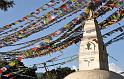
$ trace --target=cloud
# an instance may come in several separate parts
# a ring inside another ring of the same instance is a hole
[[[78,71],[78,70],[76,66],[72,66],[72,68],[73,70]]]
[[[110,63],[109,66],[109,70],[114,72],[119,73],[119,74],[123,72],[124,72],[124,70],[117,65],[113,63]],[[124,76],[124,74],[121,74],[122,75]]]
[[[124,70],[117,65],[113,63],[110,63],[109,66],[109,70],[117,73],[122,75],[123,77],[124,75]],[[78,68],[78,67],[74,65],[73,67],[72,65],[72,69],[76,70],[77,72]]]

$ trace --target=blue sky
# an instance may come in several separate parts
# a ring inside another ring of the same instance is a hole
[[[38,8],[50,0],[29,0],[31,1],[27,0],[14,0],[16,5],[15,4],[14,8],[10,8],[9,10],[5,12],[0,10],[0,27],[2,27],[4,25],[14,22],[19,19],[33,11],[37,8]],[[107,48],[109,54],[117,59],[119,61],[115,61],[111,58],[109,58],[110,63],[114,63],[121,67],[123,70],[124,68],[124,56],[123,58],[124,52],[124,44],[123,40],[115,43],[114,43],[108,47]],[[41,32],[39,32],[35,34],[34,34],[28,38],[22,40],[16,43],[22,42],[36,38],[49,34],[55,31],[61,27],[62,27],[65,22],[65,24],[67,23],[72,19],[78,15],[79,14],[75,14],[75,15],[72,16],[74,17],[71,17],[66,20],[61,22],[62,23],[56,24],[48,29]],[[24,60],[25,65],[28,66],[32,64],[39,63],[44,61],[48,59],[56,56],[62,53],[58,52],[57,52],[52,55],[53,56],[49,56],[39,57],[34,59],[30,59]],[[75,45],[71,45],[73,46],[67,48],[67,49],[62,50],[64,53],[62,57],[59,58],[62,58],[73,55],[78,53],[79,47]],[[74,62],[66,64],[67,65],[62,65],[65,66],[70,66],[70,67],[75,65],[78,66],[78,60],[75,60]],[[10,47],[8,48],[4,48],[0,49],[0,51],[5,51],[9,50],[14,47]],[[118,26],[117,24],[112,28],[107,28],[105,31],[108,31]],[[41,72],[41,70],[45,71],[43,70],[45,69],[38,69],[39,72]],[[123,25],[124,19],[123,22],[120,23]],[[55,67],[52,67],[49,69],[53,68]],[[48,63],[51,64],[53,63]],[[58,67],[60,66],[55,66]],[[102,32],[104,33],[104,31]],[[15,48],[17,48],[16,46]],[[55,61],[54,63],[56,63]]]

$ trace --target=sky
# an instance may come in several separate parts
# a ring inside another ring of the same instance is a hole
[[[38,8],[49,1],[50,0],[14,0],[16,5],[12,8],[11,8],[7,11],[5,12],[0,10],[0,27],[2,27],[4,25],[14,22],[19,19],[33,11],[37,8]],[[124,40],[121,40],[121,41],[114,43],[108,47],[107,46],[107,51],[109,54],[111,56],[117,59],[119,61],[116,61],[110,57],[109,58],[109,63],[113,63],[117,65],[122,68],[123,71],[124,67]],[[21,40],[18,42],[16,43],[18,43],[30,40],[36,38],[43,36],[44,36],[53,32],[57,30],[61,27],[63,27],[63,25],[67,23],[72,19],[78,15],[79,13],[76,14],[72,16],[74,17],[70,17],[58,24],[56,24],[48,29],[42,31],[32,35],[32,36],[29,37],[25,39]],[[57,53],[53,53],[52,55],[34,58],[23,60],[23,61],[26,66],[30,66],[30,65],[43,62],[49,59],[50,58],[57,56],[61,54],[61,52],[55,52]],[[63,54],[60,58],[65,58],[63,57],[71,56],[77,54],[78,54],[79,48],[79,42],[77,47],[77,45],[73,45],[69,47],[66,49],[62,50]],[[67,66],[71,67],[74,66],[78,66],[78,60],[76,60],[72,62],[64,65],[62,65],[62,67]],[[0,49],[0,51],[7,51],[12,49],[13,48],[17,48],[17,46],[13,47],[7,47]],[[113,27],[107,28],[107,29],[102,31],[103,34],[106,30],[106,32],[113,29],[114,28],[118,27],[118,26],[116,23]],[[38,72],[40,72],[44,71],[44,69],[38,69]],[[54,66],[56,67],[50,67],[49,69],[55,68],[60,66]],[[120,23],[123,25],[124,21],[123,19],[123,22]],[[52,63],[47,63],[50,64],[54,64]],[[103,18],[99,19],[100,20]],[[62,61],[57,61],[60,62]],[[58,62],[53,62],[56,63]]]

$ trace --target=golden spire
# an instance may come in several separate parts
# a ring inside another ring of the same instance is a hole
[[[89,20],[93,19],[93,11],[91,9],[89,12],[89,17],[86,19]]]

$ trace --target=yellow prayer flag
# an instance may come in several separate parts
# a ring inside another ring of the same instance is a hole
[[[64,28],[68,28],[70,26],[66,24],[65,26],[64,24]]]
[[[89,14],[90,10],[90,9],[87,8],[83,11],[87,14]]]
[[[9,66],[11,66],[11,67],[15,65],[16,63],[15,62],[11,62],[10,64],[9,62]]]
[[[19,21],[16,21],[15,24],[19,24]]]
[[[46,43],[50,43],[51,41],[51,40],[47,38],[48,39],[44,39],[45,44]]]
[[[78,0],[71,0],[72,2],[76,2]]]
[[[20,34],[17,36],[21,38],[24,36]]]

